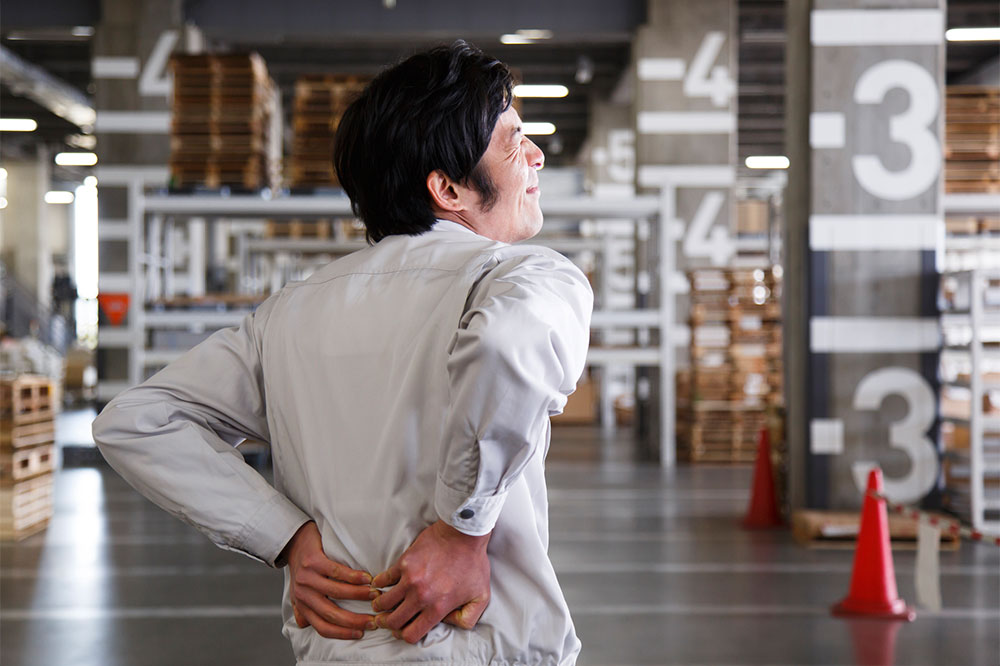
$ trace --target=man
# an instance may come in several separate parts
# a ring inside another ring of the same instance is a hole
[[[119,395],[95,421],[94,435],[108,461],[143,494],[201,530],[219,545],[285,568],[284,629],[299,663],[574,664],[580,646],[547,554],[547,507],[542,463],[549,442],[549,417],[562,409],[584,368],[593,295],[583,274],[565,258],[544,248],[507,244],[534,236],[542,225],[537,174],[544,155],[523,133],[511,102],[512,77],[504,65],[461,41],[412,57],[377,77],[343,116],[334,157],[339,177],[374,245],[320,269],[305,282],[290,284],[262,304],[239,328],[221,331],[140,386]],[[243,461],[231,444],[247,437],[271,442],[275,476],[273,489]]]

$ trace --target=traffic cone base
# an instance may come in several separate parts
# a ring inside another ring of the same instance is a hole
[[[901,599],[888,600],[881,602],[862,601],[848,597],[833,607],[832,612],[834,616],[845,617],[854,617],[861,616],[873,618],[892,620],[913,621],[916,617],[916,612]]]

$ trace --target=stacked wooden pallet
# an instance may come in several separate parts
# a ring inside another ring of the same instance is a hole
[[[946,103],[945,184],[946,193],[991,193],[1000,192],[1000,87],[990,86],[948,86]]]
[[[276,185],[280,165],[272,135],[273,118],[277,111],[277,93],[263,60],[256,54],[236,55],[177,55],[171,61],[174,83],[170,170],[172,188],[181,189],[196,187],[218,188],[223,186],[245,190],[255,190]]]
[[[280,238],[303,239],[311,238],[320,239],[326,239],[330,237],[331,224],[329,220],[269,220],[265,229],[265,238]]]
[[[290,166],[289,185],[294,188],[309,188],[338,186],[338,181],[332,161],[333,145],[335,134],[341,118],[348,105],[360,94],[368,80],[360,77],[345,75],[305,75],[296,81],[293,117],[294,136]]]
[[[52,382],[44,376],[22,375],[12,379],[0,379],[0,539],[19,539],[45,528],[52,513],[52,473],[54,462],[54,394]]]
[[[782,403],[780,299],[780,284],[769,269],[698,269],[690,273],[691,295],[690,325],[692,332],[689,413],[687,419],[679,420],[689,431],[679,440],[685,442],[680,455],[693,462],[751,462],[755,458],[759,432],[766,424],[767,406]]]

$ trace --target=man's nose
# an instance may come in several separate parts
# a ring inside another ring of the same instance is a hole
[[[543,151],[532,140],[527,139],[529,146],[526,155],[529,165],[536,169],[543,169],[545,157]]]

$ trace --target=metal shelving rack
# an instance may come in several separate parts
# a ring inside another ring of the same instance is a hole
[[[108,382],[98,388],[101,400],[109,400],[116,393],[143,380],[147,368],[168,364],[183,352],[176,350],[146,349],[147,333],[156,329],[192,329],[205,331],[236,325],[251,311],[247,308],[213,311],[199,309],[159,310],[146,307],[148,269],[167,266],[168,262],[155,255],[168,249],[145,237],[150,224],[157,229],[176,220],[327,218],[352,216],[349,201],[344,195],[267,197],[250,195],[165,195],[133,190],[131,212],[127,231],[132,247],[149,250],[130,252],[129,275],[114,286],[130,293],[132,305],[127,328],[100,327],[98,346],[128,348],[128,381]],[[672,468],[675,461],[675,425],[674,398],[675,346],[686,343],[688,337],[676,326],[671,279],[675,271],[677,235],[667,232],[660,220],[671,220],[663,197],[638,196],[626,198],[604,198],[584,197],[542,199],[543,211],[548,221],[612,218],[632,220],[636,227],[636,247],[649,257],[650,275],[640,275],[636,283],[653,286],[652,293],[669,295],[648,308],[594,311],[592,329],[632,329],[639,332],[659,329],[665,344],[646,343],[635,347],[591,348],[587,364],[595,368],[619,365],[658,367],[663,378],[659,399],[661,429],[659,446],[661,465]],[[365,247],[363,242],[309,239],[246,239],[239,252],[301,251],[343,254]],[[566,254],[586,250],[601,252],[603,244],[599,237],[534,238],[530,243],[547,245]],[[649,335],[639,335],[638,340],[655,339]]]
[[[1000,309],[986,302],[986,289],[989,279],[1000,279],[1000,235],[944,236],[945,264],[970,264],[976,268],[943,274],[943,279],[954,279],[964,283],[964,296],[957,309],[943,311],[941,318],[946,344],[942,354],[943,390],[957,389],[969,395],[969,413],[942,414],[942,419],[969,429],[969,452],[946,451],[944,455],[950,467],[952,478],[964,481],[964,487],[946,487],[946,493],[956,509],[977,529],[1000,533],[1000,518],[986,519],[989,513],[1000,514],[1000,488],[991,488],[989,482],[1000,483],[1000,417],[988,416],[983,412],[983,398],[989,390],[1000,390],[1000,383],[986,381],[987,369],[991,364],[1000,373],[1000,350],[984,347],[984,342],[1000,342]],[[943,198],[944,212],[950,215],[973,214],[1000,215],[1000,194],[981,193],[977,194],[946,194]],[[948,333],[957,329],[966,333],[962,345],[948,345]],[[968,371],[968,383],[954,380],[956,366]]]
[[[1000,372],[1000,349],[986,344],[1000,342],[1000,305],[986,298],[989,281],[1000,281],[1000,271],[975,270],[946,274],[945,279],[959,282],[957,307],[941,313],[946,345],[943,354],[943,367],[949,362],[968,370],[968,381],[953,380],[954,372],[947,372],[941,386],[947,390],[958,390],[968,395],[968,411],[947,409],[942,403],[942,419],[968,429],[968,451],[951,449],[944,454],[949,462],[951,479],[963,482],[946,486],[945,490],[953,509],[964,514],[975,529],[1000,533],[1000,447],[1000,417],[984,414],[984,399],[990,390],[1000,390],[1000,381],[986,381]],[[991,366],[996,370],[988,375]]]

